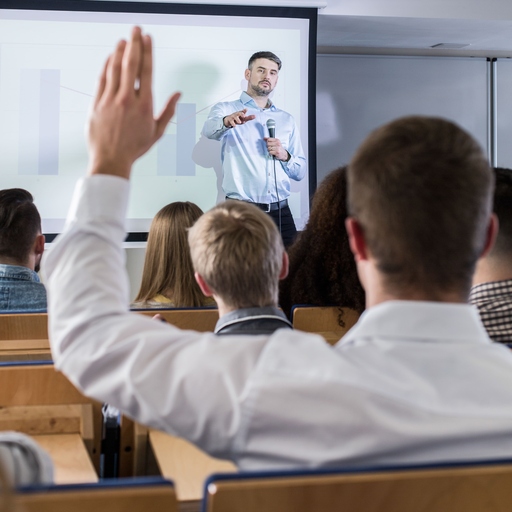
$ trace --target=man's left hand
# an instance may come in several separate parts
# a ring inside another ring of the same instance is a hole
[[[283,148],[279,139],[275,138],[265,138],[264,140],[266,141],[269,154],[273,155],[277,159],[283,161],[289,161],[290,156],[286,149]]]

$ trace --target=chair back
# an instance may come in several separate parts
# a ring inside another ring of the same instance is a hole
[[[292,321],[294,329],[309,332],[322,334],[328,342],[332,344],[338,341],[357,321],[360,315],[356,310],[334,306],[330,307],[321,307],[297,305],[292,308]]]
[[[40,486],[19,490],[15,497],[15,502],[21,512],[122,512],[126,511],[135,512],[177,512],[176,496],[172,482],[159,478],[138,479],[128,479],[104,480],[95,484]]]
[[[218,310],[215,308],[175,308],[173,309],[161,309],[139,310],[132,310],[138,313],[148,316],[153,316],[158,313],[170,324],[184,330],[193,330],[201,332],[213,332],[216,324],[219,318]]]
[[[202,512],[307,512],[329,510],[339,510],[345,512],[409,512],[413,511],[452,512],[456,511],[473,512],[509,512],[512,501],[512,460],[469,464],[451,464],[439,466],[419,466],[371,470],[321,471],[272,473],[243,473],[212,476],[206,481]]]
[[[20,431],[30,435],[79,434],[99,475],[102,431],[102,404],[84,396],[62,373],[56,371],[53,365],[46,362],[24,362],[20,363],[0,363],[0,429]]]

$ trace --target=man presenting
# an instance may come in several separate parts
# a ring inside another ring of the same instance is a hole
[[[257,52],[250,57],[244,78],[248,81],[247,91],[242,93],[240,99],[235,101],[218,103],[212,109],[202,131],[205,137],[222,141],[221,156],[223,171],[223,188],[226,198],[251,202],[270,215],[280,230],[285,246],[290,246],[296,235],[296,228],[288,203],[290,192],[290,179],[301,181],[306,173],[306,161],[303,151],[299,133],[292,116],[288,113],[277,108],[268,97],[277,84],[281,61],[276,55],[270,52]]]

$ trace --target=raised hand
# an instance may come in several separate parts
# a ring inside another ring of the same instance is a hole
[[[90,161],[88,173],[117,175],[129,179],[132,164],[152,146],[162,135],[167,125],[173,116],[180,93],[174,93],[169,99],[158,117],[154,119],[153,108],[152,81],[152,42],[150,36],[144,35],[139,27],[134,26],[129,43],[123,40],[119,42],[114,52],[108,59],[103,70],[88,123],[88,137]]]

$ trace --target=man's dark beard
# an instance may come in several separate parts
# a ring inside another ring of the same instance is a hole
[[[262,88],[258,85],[251,85],[252,90],[258,94],[260,96],[267,96],[272,92],[270,86],[268,89],[264,89]]]

